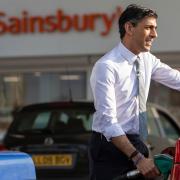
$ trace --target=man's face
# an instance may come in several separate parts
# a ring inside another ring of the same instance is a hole
[[[132,41],[135,52],[137,53],[150,51],[152,44],[153,40],[157,37],[157,33],[156,31],[157,25],[156,18],[152,17],[145,17],[145,18],[134,27],[133,26],[132,37]]]

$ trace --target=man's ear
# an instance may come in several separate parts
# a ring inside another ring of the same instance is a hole
[[[132,35],[134,30],[134,25],[133,27],[132,23],[128,22],[126,22],[124,26],[125,30],[128,36],[129,34],[131,36]]]

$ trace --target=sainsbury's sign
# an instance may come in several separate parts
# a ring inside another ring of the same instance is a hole
[[[98,23],[104,24],[103,25],[102,29],[99,30],[99,34],[102,36],[106,36],[110,33],[113,24],[121,14],[122,12],[122,7],[119,6],[118,5],[112,14],[102,13],[97,12],[95,13],[73,14],[69,14],[65,12],[61,9],[57,9],[57,10],[54,14],[46,15],[32,15],[29,11],[25,10],[21,12],[20,16],[9,16],[6,12],[2,11],[0,11],[0,34],[1,36],[7,34],[14,34],[18,35],[22,34],[45,33],[52,33],[54,32],[67,33],[71,31],[79,32],[96,31]]]

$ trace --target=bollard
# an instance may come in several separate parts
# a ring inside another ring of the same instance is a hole
[[[31,158],[28,154],[22,152],[8,151],[4,151],[0,152],[0,179],[3,180],[36,180],[35,166]]]

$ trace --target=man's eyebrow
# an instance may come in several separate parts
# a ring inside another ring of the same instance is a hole
[[[152,24],[148,24],[144,26],[147,27],[151,27],[152,29],[152,27],[156,29],[157,29],[157,26],[151,25]]]

